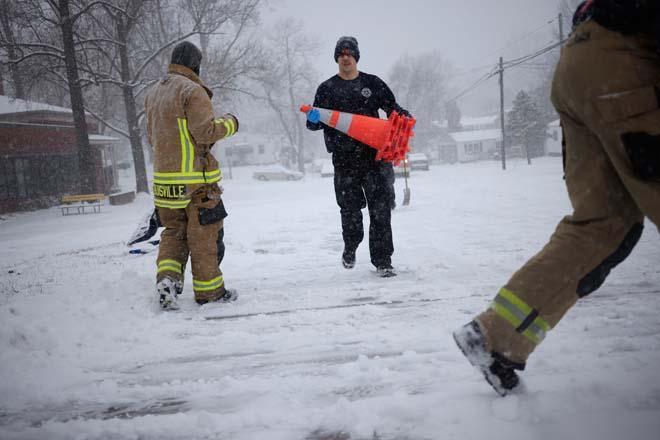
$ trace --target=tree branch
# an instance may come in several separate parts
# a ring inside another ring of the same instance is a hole
[[[174,44],[184,40],[189,37],[198,33],[198,31],[193,31],[188,33],[181,36],[176,37],[166,44],[158,49],[145,59],[140,67],[137,68],[133,76],[135,78],[139,78],[142,74],[142,73],[154,59],[164,51]]]
[[[64,62],[65,58],[63,56],[49,52],[32,52],[18,59],[12,60],[7,60],[1,64],[19,64],[29,59],[34,57],[45,56],[49,56],[57,59]]]
[[[127,139],[131,139],[129,133],[114,126],[101,117],[97,115],[97,114],[87,107],[85,107],[85,111],[90,114],[93,118],[100,122],[105,126],[127,138]]]

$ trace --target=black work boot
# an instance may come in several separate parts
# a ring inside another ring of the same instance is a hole
[[[157,283],[156,290],[161,308],[165,310],[177,310],[179,307],[177,301],[178,296],[183,292],[183,282],[167,277],[165,277]]]
[[[473,320],[453,333],[454,340],[470,363],[478,369],[484,376],[486,380],[499,395],[504,396],[519,385],[519,378],[515,370],[524,370],[525,364],[514,363],[498,353],[487,351],[483,334],[477,322]]]
[[[223,290],[213,295],[207,295],[199,293],[195,293],[195,300],[199,305],[203,305],[209,303],[215,302],[219,302],[223,303],[232,302],[238,299],[238,292],[233,289],[223,289]]]
[[[377,266],[377,273],[380,277],[387,278],[397,276],[397,274],[392,266],[388,264],[388,265]]]
[[[352,250],[348,249],[345,248],[342,255],[342,263],[343,267],[347,269],[351,269],[355,266],[356,258],[356,250]]]

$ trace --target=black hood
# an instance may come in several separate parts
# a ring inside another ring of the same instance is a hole
[[[190,69],[199,76],[200,72],[200,67],[202,59],[202,54],[199,48],[191,42],[185,41],[176,45],[172,51],[171,60],[171,64],[176,64],[184,66]]]

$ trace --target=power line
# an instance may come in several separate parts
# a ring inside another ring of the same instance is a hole
[[[459,99],[470,92],[489,79],[499,73],[499,67],[496,65],[495,67],[491,67],[492,65],[486,65],[484,66],[476,67],[463,72],[461,73],[464,74],[474,72],[490,67],[492,68],[488,73],[478,79],[471,85],[458,94],[453,98],[450,101]],[[525,39],[558,20],[557,16],[536,28],[524,34],[517,39],[498,49],[485,56],[487,57],[497,52],[501,52],[512,46],[520,43]],[[537,55],[528,59],[531,59],[541,55]],[[526,57],[524,57],[512,61],[516,61]],[[458,74],[453,75],[454,76],[458,76]],[[514,65],[510,67],[516,67]],[[505,69],[509,67],[505,67]]]
[[[553,43],[531,54],[526,55],[513,60],[510,60],[504,63],[505,70],[526,62],[545,54],[549,52],[562,45],[566,40],[561,41]]]
[[[490,56],[497,53],[503,53],[507,49],[522,42],[532,35],[536,33],[547,26],[552,24],[559,19],[555,17],[538,27],[533,30],[528,32],[515,40],[496,50],[495,50],[485,56]]]
[[[481,71],[485,69],[489,69],[492,68],[492,62],[491,64],[487,64],[476,67],[471,68],[465,70],[459,69],[447,77],[450,78],[454,78],[454,77],[467,75],[472,73]]]
[[[498,72],[498,65],[493,66],[489,72],[478,79],[471,85],[458,94],[448,101],[454,101],[459,99],[479,86],[484,82],[496,75]]]
[[[549,52],[562,45],[567,39],[562,41],[553,43],[537,51],[509,61],[504,62],[502,66],[503,71],[517,67]],[[478,87],[487,80],[500,73],[500,67],[496,64],[489,72],[477,80],[471,85],[448,101],[458,100],[470,92]],[[537,65],[533,67],[539,67]]]

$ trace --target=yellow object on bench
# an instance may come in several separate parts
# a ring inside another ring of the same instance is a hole
[[[91,208],[91,212],[100,214],[102,203],[106,195],[98,193],[100,194],[91,194],[69,195],[62,196],[61,202],[65,205],[61,205],[62,215],[79,214],[83,214],[87,213],[86,208]]]

